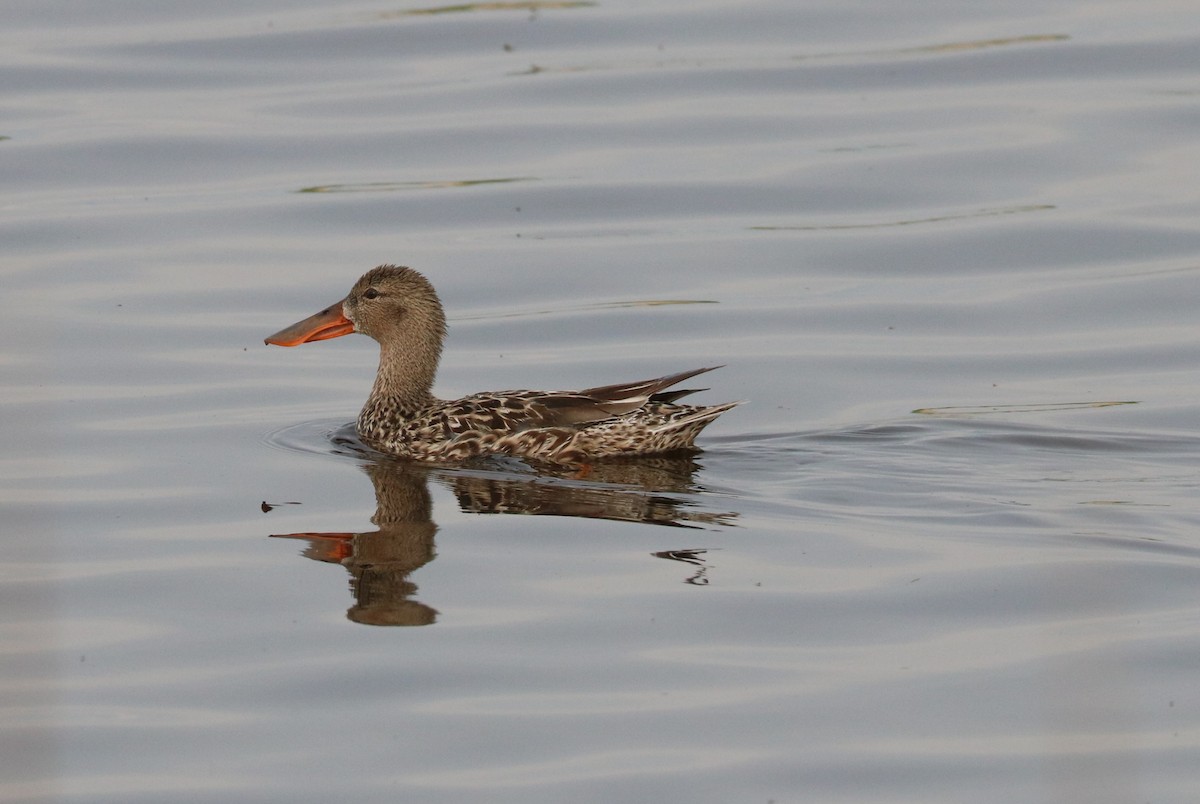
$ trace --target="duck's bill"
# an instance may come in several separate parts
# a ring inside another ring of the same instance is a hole
[[[294,346],[304,343],[334,338],[350,334],[355,331],[353,325],[343,314],[342,302],[338,303],[312,316],[283,329],[265,339],[264,343],[285,346]]]

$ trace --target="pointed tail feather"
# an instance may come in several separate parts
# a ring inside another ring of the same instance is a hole
[[[732,402],[700,408],[694,412],[653,428],[651,432],[656,434],[695,427],[697,431],[710,423],[721,414],[743,403],[744,399]]]
[[[649,401],[665,403],[671,403],[689,395],[709,390],[707,387],[702,389],[684,389],[665,391],[657,393],[651,395]]]
[[[722,367],[713,366],[682,372],[653,379],[590,388],[579,391],[578,395],[587,396],[611,404],[631,403],[637,400],[645,401],[655,394],[686,379]]]

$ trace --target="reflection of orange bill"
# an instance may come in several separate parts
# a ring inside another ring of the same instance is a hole
[[[308,550],[312,552],[312,557],[318,560],[340,563],[354,554],[352,540],[357,534],[350,532],[303,532],[286,534],[271,534],[270,538],[306,539],[310,544]]]

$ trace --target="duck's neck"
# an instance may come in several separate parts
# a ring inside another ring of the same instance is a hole
[[[440,344],[432,342],[409,348],[381,345],[379,366],[372,390],[361,415],[367,417],[369,410],[372,419],[394,419],[398,417],[405,417],[438,401],[432,392],[440,355]]]
[[[430,304],[412,304],[381,334],[369,333],[380,345],[379,365],[372,391],[358,418],[358,433],[368,440],[389,440],[403,437],[407,424],[420,411],[438,402],[432,391],[446,330],[441,308],[434,295]]]

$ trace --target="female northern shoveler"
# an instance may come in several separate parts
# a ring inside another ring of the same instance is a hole
[[[344,300],[265,339],[266,344],[289,346],[360,332],[378,341],[381,348],[379,367],[373,389],[357,420],[357,432],[371,447],[393,455],[422,460],[456,460],[484,454],[499,453],[562,464],[581,464],[595,458],[665,453],[693,449],[696,435],[718,416],[739,402],[705,407],[673,404],[692,390],[664,390],[687,378],[713,369],[703,368],[643,381],[564,392],[515,391],[485,392],[450,401],[437,399],[431,392],[446,331],[444,310],[430,282],[418,272],[406,267],[382,265],[361,277]]]

